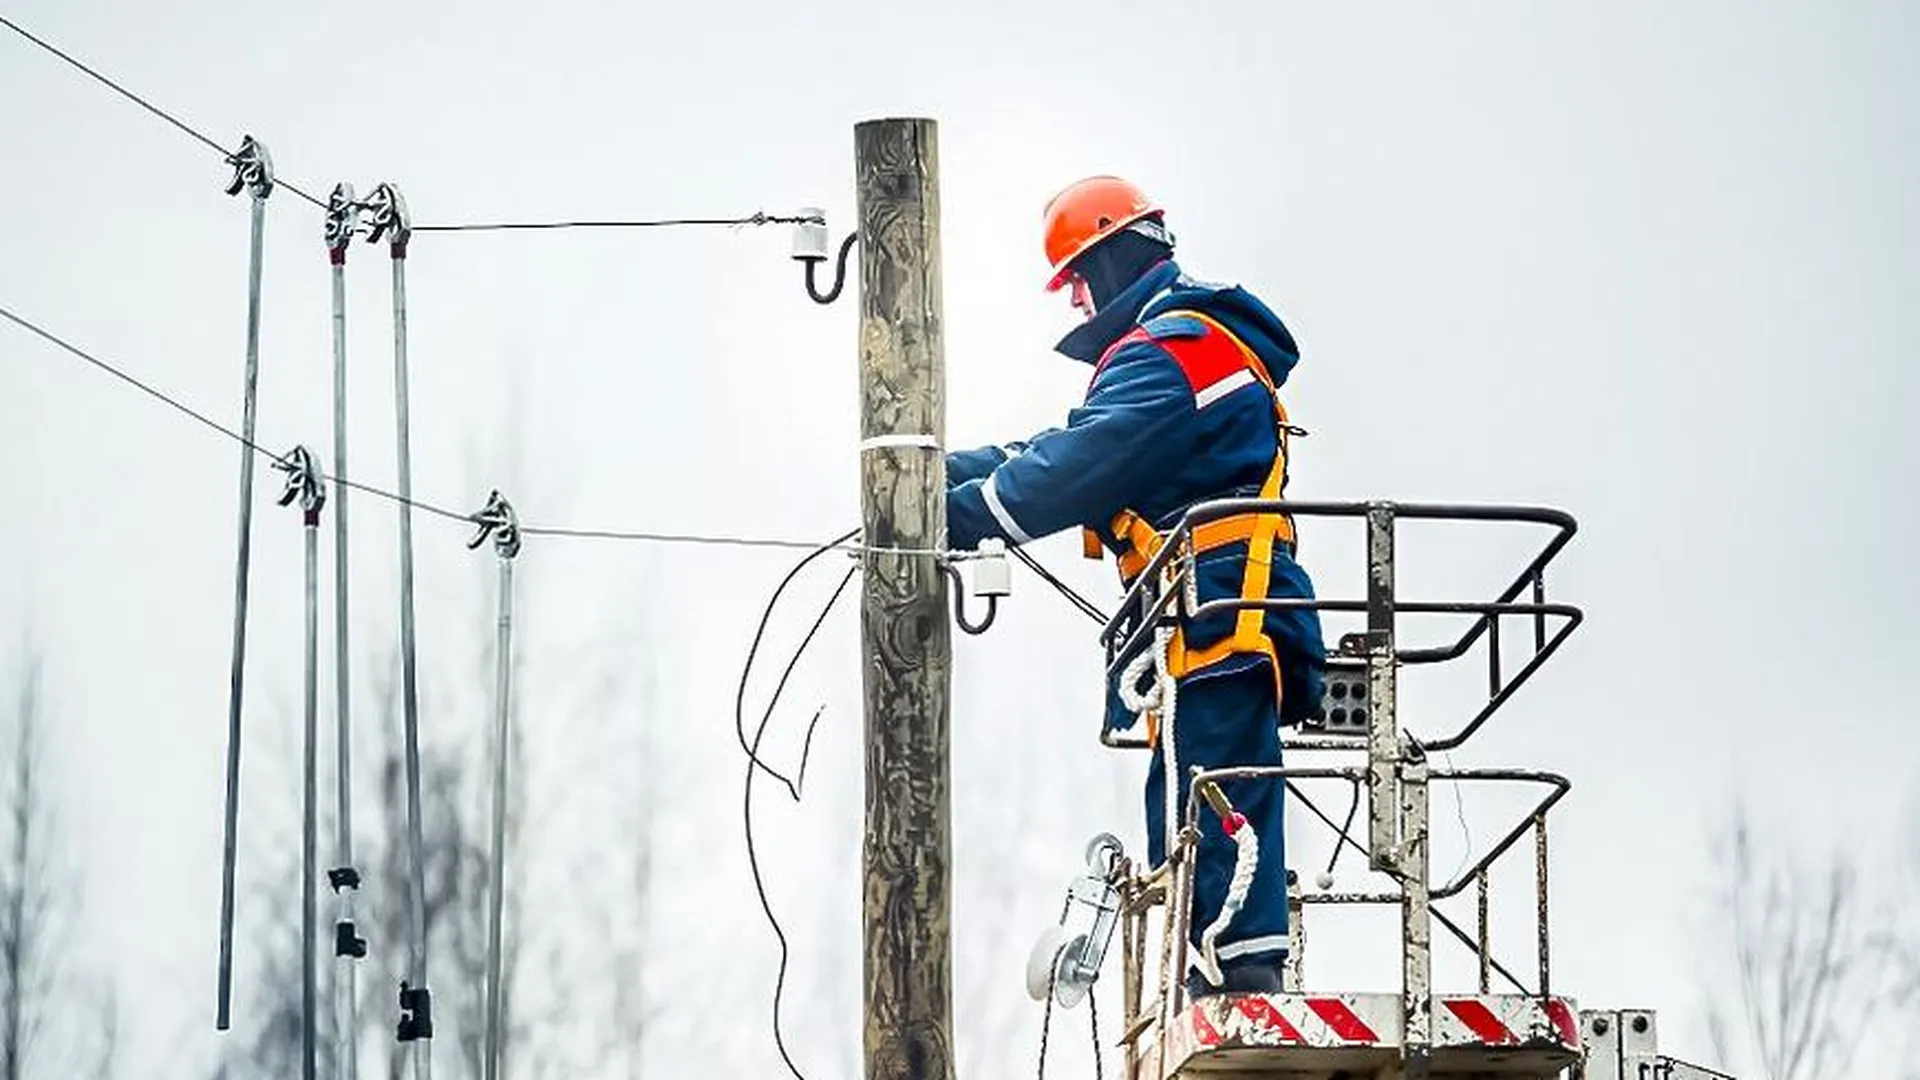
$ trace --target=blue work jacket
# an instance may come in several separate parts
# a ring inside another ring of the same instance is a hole
[[[1281,448],[1274,398],[1237,360],[1234,370],[1194,358],[1200,350],[1180,348],[1180,339],[1202,337],[1209,331],[1190,311],[1215,320],[1254,352],[1275,389],[1284,384],[1299,359],[1298,347],[1279,317],[1244,288],[1196,282],[1167,259],[1057,343],[1058,352],[1095,367],[1084,402],[1069,412],[1066,423],[1018,442],[951,452],[946,458],[948,546],[963,551],[992,536],[1016,546],[1078,525],[1105,534],[1116,514],[1128,509],[1166,533],[1189,506],[1208,499],[1257,496]],[[1317,611],[1295,609],[1267,612],[1263,627],[1279,653],[1283,686],[1282,718],[1294,723],[1320,706],[1325,650]],[[1200,601],[1240,595],[1249,545],[1240,541],[1199,556]],[[1312,583],[1287,543],[1273,548],[1268,597],[1313,597]],[[1188,648],[1201,648],[1232,633],[1236,616],[1230,612],[1182,627]],[[1266,665],[1262,654],[1236,654],[1189,677],[1211,678]],[[1109,723],[1122,728],[1131,722],[1109,689]]]

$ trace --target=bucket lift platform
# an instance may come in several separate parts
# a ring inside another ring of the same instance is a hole
[[[1392,993],[1319,995],[1289,994],[1214,995],[1187,1005],[1181,1019],[1168,1034],[1169,1059],[1184,1063],[1179,1075],[1309,1080],[1394,1076],[1400,1068],[1404,1041],[1400,995]],[[1581,1044],[1575,1005],[1565,998],[1538,999],[1521,995],[1437,996],[1430,1047],[1430,1077],[1553,1079],[1581,1058]]]
[[[1309,609],[1364,617],[1364,631],[1344,635],[1329,656],[1325,697],[1316,716],[1283,736],[1286,765],[1188,768],[1184,814],[1165,823],[1173,835],[1164,864],[1136,867],[1112,842],[1089,849],[1089,872],[1068,895],[1095,912],[1093,926],[1062,949],[1066,924],[1049,932],[1052,961],[1029,971],[1029,989],[1070,1006],[1089,990],[1115,928],[1121,933],[1125,1027],[1120,1039],[1126,1080],[1225,1077],[1266,1080],[1419,1080],[1426,1077],[1639,1080],[1640,1065],[1687,1068],[1652,1054],[1650,1013],[1582,1013],[1574,1000],[1550,990],[1546,815],[1572,786],[1565,777],[1531,769],[1435,769],[1430,759],[1465,743],[1553,654],[1583,619],[1579,608],[1546,599],[1546,568],[1576,532],[1571,515],[1548,508],[1227,499],[1192,507],[1134,583],[1102,634],[1109,678],[1120,678],[1172,623],[1247,609]],[[1187,974],[1196,969],[1197,937],[1188,922],[1202,801],[1220,803],[1223,780],[1257,780],[1286,785],[1290,814],[1307,809],[1394,887],[1376,892],[1309,891],[1288,871],[1289,949],[1282,992],[1188,996]],[[1257,512],[1364,522],[1366,581],[1358,598],[1198,600],[1192,536],[1205,523]],[[1394,590],[1396,525],[1409,520],[1545,527],[1549,537],[1506,587],[1487,602],[1403,601]],[[1395,906],[1401,915],[1401,986],[1378,993],[1314,992],[1305,977],[1305,909],[1325,905]],[[1517,822],[1452,880],[1435,883],[1429,874],[1429,782],[1525,785],[1541,793]],[[1484,652],[1487,698],[1458,730],[1438,738],[1414,738],[1398,724],[1398,675],[1403,668],[1451,662]],[[1488,922],[1490,867],[1532,835],[1535,907],[1534,971],[1524,980],[1495,956]],[[1477,958],[1477,985],[1435,991],[1431,976],[1432,931],[1437,925]],[[1344,781],[1355,795],[1347,826],[1318,809],[1297,785],[1301,780]],[[1418,616],[1468,620],[1458,638],[1419,648],[1402,642],[1403,621]],[[1457,921],[1438,906],[1472,889],[1478,902],[1474,917]],[[1146,740],[1104,729],[1100,738],[1107,747],[1147,749]],[[1364,835],[1357,839],[1350,828],[1363,795],[1367,804]],[[1293,765],[1303,752],[1331,757],[1331,765]],[[1526,659],[1513,664],[1518,638],[1530,639]],[[1635,1035],[1622,1035],[1623,1016],[1636,1018]],[[1715,1077],[1704,1070],[1646,1074]]]

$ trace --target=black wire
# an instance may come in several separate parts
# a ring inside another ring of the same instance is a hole
[[[1033,556],[1022,548],[1017,546],[1010,549],[1015,556],[1084,613],[1103,626],[1109,621],[1109,616],[1103,613],[1083,596],[1052,573]]]
[[[275,454],[233,430],[145,383],[112,364],[104,361],[0,305],[0,316],[47,341],[58,348],[111,374],[206,426],[249,448],[278,462],[282,461],[280,455]]]
[[[1454,779],[1452,784],[1458,822],[1462,830],[1464,846],[1463,854],[1454,872],[1455,877],[1466,867],[1473,857],[1473,834],[1464,811],[1463,781]],[[1453,759],[1450,753],[1443,756],[1449,769],[1453,769]]]
[[[744,664],[736,693],[735,722],[737,740],[755,768],[762,770],[783,784],[792,798],[799,799],[799,784],[759,758],[756,749],[748,743],[744,728],[744,704],[749,676],[768,624],[780,597],[797,576],[813,561],[858,534],[861,529],[855,528],[824,544],[820,544],[791,568],[778,584],[764,607]],[[762,731],[785,682],[784,674],[762,718],[761,725]]]
[[[591,228],[701,226],[755,226],[771,224],[825,224],[819,215],[772,215],[759,212],[742,218],[680,218],[676,219],[438,224],[414,225],[411,232],[446,232]],[[0,23],[35,45],[131,101],[227,159],[235,154],[220,142],[87,64],[34,34],[7,17],[0,15]],[[271,178],[275,184],[323,211],[330,209],[327,201],[276,175]]]
[[[974,624],[967,616],[965,602],[967,591],[963,577],[958,569],[947,563],[942,568],[951,580],[952,605],[955,621],[965,633],[975,636],[983,634],[991,627],[997,616],[998,597],[989,595],[986,599],[987,612],[983,621]]]
[[[842,242],[836,258],[834,281],[830,289],[824,294],[819,291],[816,282],[817,268],[824,258],[805,258],[805,284],[807,293],[817,304],[830,305],[839,297],[845,284],[849,256],[859,237],[857,232],[848,235]]]
[[[824,219],[814,215],[773,215],[757,212],[747,217],[725,218],[682,218],[639,220],[579,220],[540,222],[509,222],[414,225],[412,232],[467,232],[523,230],[550,230],[584,228],[648,228],[702,226],[759,226],[771,224],[824,224]]]
[[[518,531],[523,535],[726,546],[812,550],[817,554],[836,548],[853,551],[883,551],[900,554],[940,554],[929,550],[847,546],[859,530],[853,530],[825,546],[799,539],[522,525]],[[284,456],[270,450],[104,360],[0,305],[0,316],[62,350],[110,374],[220,434],[261,455],[283,468],[288,464]],[[452,521],[475,526],[483,523],[476,514],[457,511],[365,483],[321,472],[321,479]]]
[[[751,745],[745,747],[749,759],[745,778],[743,800],[743,825],[748,858],[756,892],[765,917],[778,942],[780,955],[772,1001],[772,1028],[776,1047],[784,1063],[796,1080],[806,1080],[785,1045],[780,1024],[780,1019],[790,947],[773,909],[760,868],[753,826],[752,804],[753,782],[757,773],[762,770],[780,776],[759,760],[757,753],[773,709],[794,667],[809,646],[858,571],[855,567],[849,568],[796,649],[773,693]],[[823,712],[823,708],[817,710],[810,722],[799,768],[800,777],[804,777],[814,731]],[[752,664],[751,652],[740,676],[743,693]],[[789,784],[789,790],[795,800],[799,798],[798,784]],[[795,572],[817,556],[817,552],[802,560]]]
[[[1345,821],[1339,831],[1343,837],[1349,835],[1355,818],[1361,797],[1361,785],[1357,780],[1352,782],[1352,797]],[[1336,868],[1338,859],[1342,849],[1341,844],[1335,844],[1334,849],[1330,856],[1327,872],[1330,876]]]
[[[135,377],[123,369],[90,353],[0,305],[1,316],[58,348],[118,378],[194,420],[261,455],[283,468],[288,466],[287,460],[254,441]],[[449,519],[469,523],[476,523],[473,515],[450,510],[356,481],[328,476],[323,470],[320,477],[327,482],[338,482],[347,487]]]
[[[858,530],[841,540],[825,545],[797,539],[710,535],[623,530],[593,529],[540,526],[524,526],[519,530],[524,534],[556,537],[673,543],[690,543],[729,546],[757,547],[802,550],[883,550],[898,554],[938,554],[930,550],[888,549],[870,549],[847,543]]]
[[[219,142],[81,61],[27,30],[4,15],[0,15],[0,23],[35,45],[55,56],[220,154],[226,159],[234,154]],[[276,176],[274,182],[300,198],[323,210],[328,209],[325,201]]]

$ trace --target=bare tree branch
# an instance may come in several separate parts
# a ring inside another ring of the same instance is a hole
[[[42,756],[39,738],[39,661],[30,655],[20,664],[13,701],[10,748],[13,752],[5,809],[4,859],[0,861],[0,1080],[24,1080],[27,1075],[27,1059],[48,1008],[49,991],[43,966],[47,950],[45,916],[49,904],[42,857],[44,806],[37,778]]]
[[[1723,916],[1737,994],[1711,997],[1707,1005],[1708,1030],[1716,1054],[1729,1063],[1745,1056],[1767,1080],[1830,1080],[1848,1075],[1872,1016],[1884,999],[1885,971],[1854,865],[1837,851],[1813,871],[1776,849],[1763,865],[1751,815],[1741,809],[1732,815],[1720,844],[1718,905]]]

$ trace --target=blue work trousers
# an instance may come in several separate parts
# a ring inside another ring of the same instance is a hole
[[[1273,677],[1263,665],[1235,673],[1182,680],[1177,693],[1174,733],[1179,779],[1176,794],[1180,813],[1184,815],[1192,767],[1278,766],[1282,759]],[[1227,781],[1220,786],[1234,809],[1246,818],[1258,836],[1258,867],[1243,907],[1215,940],[1216,954],[1224,969],[1257,962],[1278,963],[1287,951],[1288,920],[1283,822],[1284,784],[1277,776]],[[1233,872],[1237,847],[1210,806],[1202,799],[1197,820],[1199,835],[1189,939],[1195,944],[1221,910]],[[1156,748],[1144,788],[1149,859],[1154,866],[1165,860],[1165,754]]]

